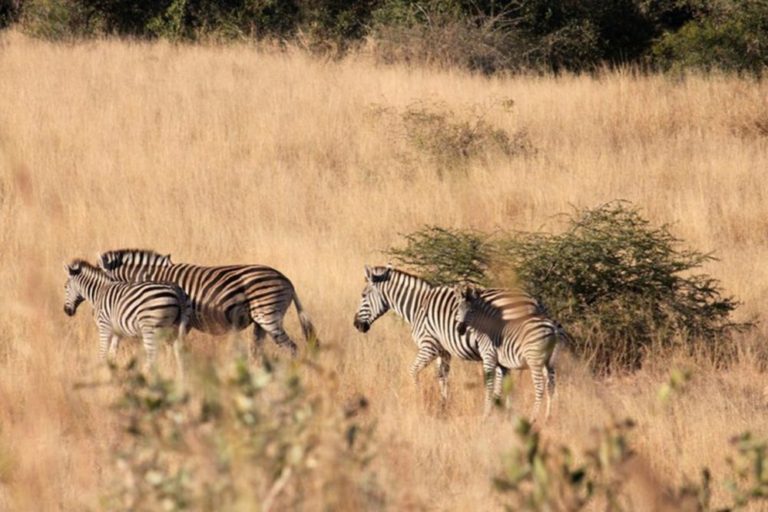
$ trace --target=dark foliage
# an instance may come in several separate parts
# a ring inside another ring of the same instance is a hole
[[[503,71],[574,72],[591,71],[605,66],[638,65],[667,69],[695,67],[760,74],[768,61],[768,0],[509,0],[503,1],[429,0],[197,0],[0,0],[0,28],[19,19],[26,31],[45,38],[59,39],[107,34],[145,38],[161,37],[174,40],[227,39],[271,39],[294,41],[311,50],[339,55],[370,36],[377,54],[384,61],[418,62],[443,66],[457,66],[487,74]]]

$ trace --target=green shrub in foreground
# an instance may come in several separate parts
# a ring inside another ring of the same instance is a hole
[[[188,393],[166,378],[143,374],[134,361],[123,367],[113,367],[112,384],[121,391],[114,407],[123,433],[115,445],[116,463],[112,473],[114,485],[105,502],[110,510],[284,510],[319,505],[335,510],[377,509],[383,506],[381,494],[369,465],[373,457],[371,424],[365,419],[366,399],[358,398],[343,406],[333,403],[327,394],[317,394],[306,389],[297,369],[287,364],[266,360],[256,367],[240,360],[223,371],[210,365],[196,373],[192,392]],[[321,371],[307,362],[301,369]],[[324,381],[331,384],[334,375],[324,375]]]
[[[640,505],[633,501],[639,487],[645,495],[639,502],[645,506],[660,506],[664,510],[675,510],[691,512],[730,512],[743,509],[752,504],[759,506],[768,500],[768,469],[767,443],[747,432],[735,437],[730,441],[736,453],[726,460],[729,470],[718,483],[724,484],[729,494],[728,505],[715,507],[712,503],[713,476],[708,468],[702,468],[699,481],[687,481],[678,486],[667,484],[667,479],[655,474],[633,451],[630,435],[635,423],[630,420],[615,422],[599,429],[593,429],[591,445],[579,453],[566,445],[552,446],[542,439],[542,435],[525,420],[519,419],[516,428],[518,446],[505,455],[502,470],[493,480],[494,488],[510,511],[526,511],[571,512],[596,509],[617,512],[637,510]],[[635,487],[634,494],[630,489],[632,480],[645,484]]]

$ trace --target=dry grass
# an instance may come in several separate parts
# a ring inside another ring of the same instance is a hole
[[[119,433],[103,395],[72,389],[75,382],[96,378],[96,331],[87,312],[69,320],[62,314],[63,261],[113,247],[142,246],[173,253],[175,260],[205,263],[258,262],[278,267],[292,279],[329,350],[321,358],[340,373],[339,401],[359,391],[371,398],[381,449],[375,466],[393,510],[491,508],[495,503],[489,482],[513,436],[508,419],[480,423],[481,396],[478,366],[455,363],[450,410],[445,418],[434,415],[435,387],[430,369],[417,392],[406,374],[415,352],[406,327],[394,318],[383,318],[366,337],[353,330],[352,319],[362,285],[363,264],[383,261],[379,250],[397,242],[399,234],[429,223],[460,227],[534,229],[559,227],[553,214],[618,198],[634,200],[654,222],[674,222],[674,232],[699,249],[716,251],[721,260],[706,268],[745,303],[740,315],[766,320],[762,307],[768,295],[768,186],[768,138],[760,128],[768,117],[768,84],[721,77],[692,77],[683,81],[613,72],[600,77],[486,79],[458,73],[376,66],[361,57],[334,64],[312,60],[301,53],[264,54],[247,47],[183,47],[108,41],[58,46],[32,41],[12,33],[0,40],[0,255],[0,278],[5,298],[0,319],[0,509],[39,510],[98,508],[113,469],[109,451]],[[585,443],[590,428],[614,417],[632,416],[639,424],[633,438],[639,452],[662,483],[680,483],[706,465],[719,475],[731,435],[748,429],[765,436],[768,389],[747,348],[741,362],[732,370],[716,372],[687,358],[657,361],[635,376],[594,383],[577,363],[568,365],[563,374],[557,418],[544,431],[553,442]],[[511,133],[525,132],[535,151],[470,160],[462,172],[439,173],[434,159],[418,153],[403,138],[396,114],[415,104],[444,105],[457,113],[481,112],[486,121]],[[659,386],[672,366],[693,366],[695,374],[691,389],[666,409],[656,400]],[[523,374],[515,404],[527,412],[530,402],[528,376]],[[190,340],[198,353],[214,344],[197,334]],[[747,347],[764,343],[764,329],[744,340]],[[221,338],[217,353],[226,358],[232,342]],[[289,331],[300,338],[294,312],[289,314]],[[124,358],[139,345],[126,344]],[[716,481],[718,499],[726,495]]]

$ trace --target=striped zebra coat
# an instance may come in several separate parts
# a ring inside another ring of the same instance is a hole
[[[434,286],[419,277],[388,267],[365,267],[366,286],[363,291],[359,307],[354,319],[354,326],[364,334],[378,318],[391,309],[410,324],[412,336],[418,350],[417,355],[409,370],[414,379],[433,360],[438,360],[438,377],[443,401],[447,400],[448,390],[447,381],[452,357],[473,361],[481,361],[484,370],[486,391],[485,410],[487,415],[492,402],[493,377],[497,364],[496,350],[490,338],[477,331],[471,330],[462,334],[458,331],[456,317],[459,301],[451,287]]]
[[[133,283],[120,283],[112,281],[102,270],[82,260],[75,260],[66,266],[68,277],[65,286],[65,301],[64,310],[67,315],[73,316],[82,302],[87,300],[93,307],[100,340],[99,351],[102,360],[106,359],[109,347],[109,356],[115,356],[121,337],[142,337],[147,360],[150,365],[154,364],[156,356],[156,341],[173,336],[176,362],[180,375],[183,371],[181,352],[185,333],[188,327],[191,313],[191,304],[185,293],[176,285],[151,282]]]
[[[283,319],[290,304],[294,302],[305,338],[308,343],[317,343],[315,331],[308,315],[303,309],[291,281],[280,272],[267,266],[257,265],[202,266],[183,263],[173,263],[169,255],[162,255],[152,251],[133,249],[124,249],[102,253],[99,258],[99,266],[113,279],[125,282],[148,280],[174,283],[181,287],[191,299],[193,308],[190,324],[192,328],[211,334],[218,335],[241,330],[253,324],[253,337],[254,351],[259,351],[266,333],[270,335],[277,345],[288,349],[295,355],[296,345],[283,328]]]
[[[459,332],[470,332],[474,330],[488,335],[497,347],[497,354],[500,372],[496,376],[495,388],[500,391],[503,375],[509,370],[530,368],[535,392],[535,401],[532,416],[534,420],[538,415],[541,403],[546,387],[547,395],[546,418],[550,416],[551,404],[555,389],[555,361],[558,348],[569,337],[559,324],[549,318],[546,310],[537,301],[521,290],[493,289],[482,290],[471,286],[454,289],[459,305],[455,314]]]

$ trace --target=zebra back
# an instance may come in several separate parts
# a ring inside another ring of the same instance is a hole
[[[464,302],[465,313],[462,319],[463,323],[500,341],[504,331],[511,326],[518,325],[534,317],[543,317],[547,315],[546,308],[536,299],[521,289],[481,289],[473,287],[467,287],[458,291],[459,300]]]
[[[99,256],[100,265],[113,278],[122,281],[140,281],[148,279],[179,284],[192,301],[193,311],[190,326],[212,334],[223,334],[232,330],[241,330],[256,321],[269,332],[282,331],[282,319],[290,304],[294,301],[305,336],[308,340],[316,337],[312,324],[296,298],[294,287],[288,278],[278,271],[268,266],[254,265],[202,266],[183,263],[173,263],[169,255],[163,255],[154,251],[138,249],[123,249],[105,252]]]

